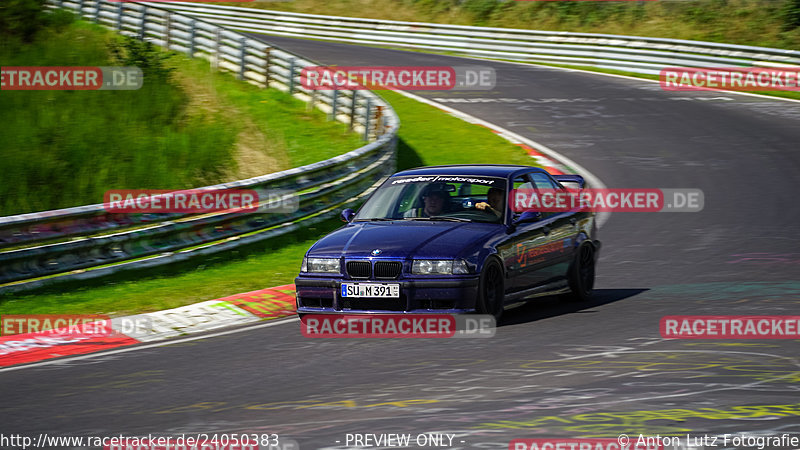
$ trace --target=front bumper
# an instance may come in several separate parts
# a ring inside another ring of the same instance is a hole
[[[451,314],[474,312],[478,286],[478,275],[457,277],[393,280],[349,280],[338,278],[328,278],[305,276],[300,276],[295,279],[297,298],[297,312],[303,314],[310,313],[323,314],[344,313],[351,314],[374,313],[428,313]],[[396,299],[376,298],[353,298],[341,297],[341,285],[343,283],[395,283],[400,285],[400,297]]]

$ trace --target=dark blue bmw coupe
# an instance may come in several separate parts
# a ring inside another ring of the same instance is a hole
[[[517,189],[565,189],[566,184],[583,186],[583,178],[576,175],[551,175],[540,168],[511,165],[460,165],[424,167],[403,171],[388,178],[356,212],[348,208],[341,213],[348,224],[317,241],[306,253],[296,284],[298,313],[457,313],[476,312],[500,317],[507,306],[541,295],[562,294],[581,301],[588,299],[593,289],[596,262],[600,244],[597,240],[594,213],[578,210],[557,212],[517,211],[507,205],[508,194]]]

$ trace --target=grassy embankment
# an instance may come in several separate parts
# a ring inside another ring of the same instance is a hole
[[[363,145],[358,136],[346,132],[346,126],[337,122],[328,122],[322,112],[307,110],[304,103],[276,90],[266,90],[235,80],[233,76],[212,71],[207,62],[174,55],[164,61],[161,70],[145,71],[142,89],[129,91],[4,91],[0,95],[0,158],[3,162],[3,175],[0,179],[0,216],[102,202],[105,190],[131,188],[172,189],[202,186],[260,175],[322,160]],[[127,44],[112,32],[83,22],[47,27],[30,44],[11,38],[0,40],[0,65],[5,66],[102,66],[125,65],[124,61],[114,59],[113,47],[148,52],[134,42]],[[147,58],[153,61],[164,56],[153,50]]]

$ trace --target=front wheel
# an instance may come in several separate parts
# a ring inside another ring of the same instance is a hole
[[[570,290],[569,298],[574,301],[588,301],[592,295],[595,276],[595,252],[593,246],[587,243],[583,243],[578,249],[576,253],[575,258],[569,269],[568,275],[568,279]]]
[[[502,269],[500,263],[495,259],[491,257],[485,264],[479,280],[477,304],[476,308],[479,313],[492,315],[498,322],[503,313],[504,307],[504,290]]]

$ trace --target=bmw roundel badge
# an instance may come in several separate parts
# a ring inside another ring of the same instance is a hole
[[[379,249],[375,249],[371,252],[372,256],[377,256],[381,254],[382,252],[383,251]]]

